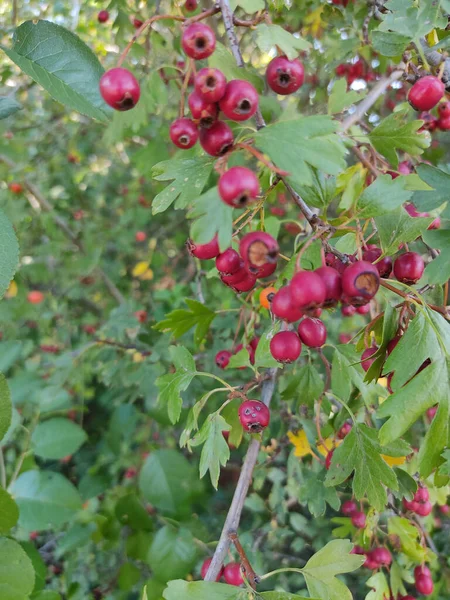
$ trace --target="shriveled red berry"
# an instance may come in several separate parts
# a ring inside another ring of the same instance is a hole
[[[207,58],[214,52],[216,45],[216,39],[213,31],[207,24],[198,22],[190,25],[184,30],[181,41],[183,49],[187,56],[197,60]]]
[[[217,120],[218,114],[218,108],[217,104],[211,104],[206,101],[195,91],[188,96],[188,103],[193,119],[198,122],[201,127],[208,128]]]
[[[328,266],[324,266],[315,270],[314,272],[321,277],[326,289],[326,297],[323,305],[326,309],[335,306],[338,302],[342,293],[342,278],[340,273],[335,268]]]
[[[414,252],[407,252],[397,258],[394,264],[394,274],[397,280],[406,284],[411,285],[417,283],[423,275],[425,264],[423,258],[418,254]]]
[[[365,513],[361,511],[356,511],[351,517],[352,524],[358,529],[362,529],[365,528],[366,522],[366,517]]]
[[[190,119],[184,117],[175,120],[171,125],[170,130],[170,137],[173,143],[180,149],[189,149],[195,145],[199,136],[197,125]]]
[[[390,552],[387,548],[383,547],[379,547],[373,549],[370,554],[371,554],[371,558],[377,562],[381,565],[385,566],[389,566],[392,562],[392,556]]]
[[[218,120],[211,125],[209,129],[202,129],[200,132],[200,143],[205,152],[213,156],[220,156],[224,154],[233,146],[234,140],[233,132],[225,122]]]
[[[246,234],[241,240],[239,250],[242,258],[247,268],[252,272],[258,273],[259,269],[268,263],[272,264],[276,263],[279,251],[279,247],[277,242],[269,233],[258,231]]]
[[[363,252],[363,260],[371,263],[376,265],[375,266],[378,270],[380,277],[384,278],[388,278],[392,271],[392,259],[387,256],[375,263],[379,259],[382,254],[382,250],[375,245],[369,245]]]
[[[258,433],[267,427],[270,422],[270,412],[268,408],[264,403],[257,400],[246,400],[239,406],[239,419],[245,431],[252,433]]]
[[[291,94],[298,90],[302,85],[304,81],[304,68],[302,63],[298,59],[290,60],[285,56],[280,56],[273,59],[269,64],[266,71],[266,79],[270,88],[278,94],[283,95]]]
[[[148,315],[146,311],[144,310],[139,310],[134,312],[134,315],[140,323],[144,323],[147,321]]]
[[[252,117],[255,113],[258,107],[259,98],[256,90],[252,84],[244,80],[232,80],[226,85],[225,93],[219,103],[220,108],[227,118],[236,121],[244,121]]]
[[[434,587],[432,579],[429,577],[424,576],[420,576],[415,579],[415,586],[417,591],[421,594],[427,596],[431,595],[433,593]]]
[[[206,102],[213,103],[217,103],[224,96],[227,83],[225,75],[218,69],[212,68],[203,68],[196,75],[194,84],[195,86],[195,90]]]
[[[109,12],[106,10],[100,10],[97,16],[98,23],[104,23],[108,21],[109,17]]]
[[[349,422],[345,422],[339,430],[337,434],[337,435],[339,439],[343,439],[350,433],[352,429],[352,425]]]
[[[219,180],[218,187],[219,194],[221,198],[225,203],[235,207],[244,207],[249,203],[255,201],[260,191],[259,180],[253,171],[245,167],[236,166],[231,168],[222,174]]]
[[[294,322],[300,319],[304,314],[294,305],[289,286],[286,286],[282,288],[273,296],[271,304],[271,310],[274,315],[289,322]]]
[[[344,516],[351,517],[354,513],[358,511],[358,506],[355,501],[352,500],[348,500],[343,503],[341,507],[341,511]]]
[[[358,261],[347,267],[342,276],[342,283],[343,293],[350,299],[352,304],[356,306],[366,304],[368,300],[372,299],[378,290],[380,283],[380,277],[377,267],[366,261]]]
[[[362,354],[361,356],[362,362],[361,360],[361,365],[365,372],[367,372],[375,361],[373,357],[379,349],[376,347],[369,347],[371,348],[367,348]]]
[[[135,29],[139,29],[143,24],[143,21],[133,16],[132,23],[135,28]]]
[[[190,239],[188,239],[186,243],[189,253],[193,256],[199,259],[204,260],[215,258],[220,254],[217,235],[211,240],[211,241],[205,244],[197,244]]]
[[[186,0],[184,5],[184,9],[188,12],[193,12],[197,9],[198,5],[198,0]]]
[[[217,353],[215,357],[215,362],[218,367],[222,369],[225,369],[228,365],[232,354],[230,351],[226,350],[222,350]]]
[[[140,96],[140,87],[138,82],[134,75],[129,70],[120,67],[116,67],[105,72],[102,76],[99,84],[100,92],[105,102],[114,109],[120,111],[127,111],[133,108],[138,103]]]
[[[424,123],[418,131],[420,132],[425,131],[434,132],[438,126],[440,118],[438,120],[435,116],[428,112],[423,112],[418,115],[418,119],[422,120]]]
[[[441,80],[434,76],[429,75],[421,78],[410,88],[408,95],[408,101],[415,110],[420,111],[425,111],[433,109],[443,97],[445,93],[445,85]]]
[[[288,364],[293,362],[298,359],[301,353],[302,347],[300,339],[296,333],[292,331],[283,331],[275,334],[270,343],[270,351],[274,359],[281,363]]]
[[[230,585],[237,586],[241,586],[244,582],[242,576],[240,564],[233,562],[234,563],[229,563],[225,566],[223,574],[225,581]]]
[[[306,346],[313,348],[318,348],[324,345],[327,337],[327,331],[325,325],[320,319],[314,318],[305,318],[300,323],[298,327],[298,333],[301,340]]]
[[[233,248],[229,248],[222,253],[216,258],[216,266],[217,270],[225,275],[231,275],[239,270],[241,266],[241,257]]]
[[[291,294],[295,304],[301,311],[309,311],[321,306],[325,303],[327,293],[326,286],[322,277],[315,272],[311,271],[299,271],[293,278],[290,284]]]
[[[207,558],[203,563],[201,569],[201,578],[204,580],[207,574],[209,568],[212,561],[212,558]],[[223,567],[222,567],[216,579],[216,582],[219,582],[223,574]]]

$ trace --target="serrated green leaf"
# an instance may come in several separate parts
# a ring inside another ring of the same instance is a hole
[[[441,230],[435,230],[425,231],[422,237],[426,244],[441,251],[439,255],[432,260],[427,266],[425,272],[428,278],[429,284],[445,284],[450,278],[450,230],[439,229]]]
[[[393,180],[390,175],[380,175],[373,183],[364,190],[357,203],[357,214],[359,218],[369,218],[383,215],[398,208],[412,197],[413,192],[406,189],[406,181],[401,176]]]
[[[413,156],[419,156],[430,144],[430,139],[423,133],[417,133],[422,126],[422,121],[418,120],[404,123],[405,113],[400,111],[390,115],[381,122],[368,136],[375,149],[383,155],[396,169],[398,165],[398,156],[396,150],[401,150]]]
[[[58,460],[75,453],[87,439],[87,436],[81,427],[69,419],[59,418],[53,418],[38,424],[34,431],[31,440],[31,446],[34,453],[39,456],[45,459],[49,459]]]
[[[411,217],[404,208],[400,207],[393,211],[375,217],[375,221],[380,239],[381,247],[383,251],[386,255],[392,255],[397,253],[400,245],[411,242],[418,238],[427,228],[434,218]]]
[[[208,65],[213,68],[217,68],[221,70],[228,80],[241,79],[248,81],[255,87],[260,94],[262,94],[264,90],[264,81],[255,69],[252,68],[247,65],[244,67],[237,67],[235,59],[228,48],[219,42],[217,42],[215,51],[208,59]]]
[[[23,109],[22,105],[12,97],[0,97],[0,120],[8,117],[14,114],[18,111]]]
[[[377,29],[371,32],[371,37],[373,48],[379,53],[384,56],[391,57],[398,56],[402,54],[411,41],[410,36],[403,35],[390,31],[381,31]]]
[[[172,423],[177,423],[181,415],[182,403],[181,392],[186,390],[189,386],[196,373],[195,362],[191,354],[184,347],[171,347],[171,353],[176,369],[175,373],[168,373],[157,378],[155,383],[159,389],[159,399],[161,403],[167,407],[169,417]]]
[[[415,479],[405,471],[403,469],[394,467],[394,471],[397,477],[399,485],[398,491],[394,491],[395,496],[400,499],[406,498],[408,500],[412,500],[414,495],[417,490],[417,483]]]
[[[57,101],[83,114],[101,121],[107,121],[111,112],[100,95],[99,82],[104,71],[97,57],[92,51],[77,35],[61,26],[45,20],[23,22],[14,32],[12,48],[1,47],[8,57],[28,75],[39,84]]]
[[[442,394],[439,403],[438,410],[434,417],[423,441],[421,445],[418,457],[420,466],[420,475],[425,478],[429,476],[437,465],[441,462],[440,457],[442,452],[448,443],[449,437],[450,407],[450,385],[447,390],[447,394]]]
[[[312,364],[308,364],[301,367],[294,377],[290,377],[287,387],[283,390],[282,395],[283,400],[289,400],[293,399],[295,407],[303,405],[313,406],[314,402],[319,399],[324,389],[324,383],[317,370]]]
[[[422,211],[427,211],[435,209],[446,203],[442,216],[446,218],[450,218],[450,203],[448,203],[448,191],[450,184],[450,174],[434,166],[425,164],[420,164],[416,169],[417,173],[423,181],[431,187],[433,191],[419,191],[414,194],[413,202],[418,209]]]
[[[336,190],[336,179],[333,177],[326,177],[319,171],[312,169],[312,186],[297,186],[296,189],[306,203],[311,206],[323,209],[327,207],[331,203],[334,198]]]
[[[384,600],[389,597],[390,593],[390,589],[389,584],[384,573],[380,572],[373,575],[367,580],[366,585],[373,589],[366,595],[365,600]]]
[[[164,332],[171,332],[175,338],[180,337],[195,326],[194,341],[196,345],[200,344],[206,336],[215,317],[216,313],[203,304],[195,300],[186,298],[185,301],[189,309],[177,309],[167,314],[165,319],[153,326],[153,329]]]
[[[216,413],[209,415],[198,435],[193,438],[190,443],[191,446],[196,446],[203,443],[203,446],[201,455],[199,469],[201,479],[209,470],[212,485],[217,489],[220,472],[220,467],[226,465],[230,456],[230,451],[226,440],[223,435],[223,431],[229,431],[231,428],[222,416]]]
[[[249,367],[251,366],[249,354],[247,348],[242,348],[238,353],[231,355],[229,363],[227,366],[228,369],[236,368]]]
[[[345,79],[337,79],[334,84],[328,99],[328,114],[337,114],[342,112],[353,104],[363,99],[366,95],[366,91],[359,91],[351,90],[347,91],[347,83]]]
[[[293,60],[298,57],[300,51],[308,50],[311,46],[311,44],[299,37],[293,35],[281,26],[272,24],[270,25],[263,23],[256,26],[256,44],[262,52],[269,53],[275,47],[279,47],[289,60]]]
[[[301,470],[301,478],[300,487],[298,491],[298,498],[301,504],[307,504],[309,510],[314,517],[324,516],[326,510],[326,505],[329,504],[334,510],[338,510],[340,506],[340,500],[335,489],[325,486],[323,473],[313,472],[309,468]]]
[[[171,181],[171,183],[163,190],[157,194],[152,203],[152,214],[158,214],[167,210],[176,200],[175,209],[184,209],[192,202],[200,196],[208,180],[212,170],[213,162],[210,157],[195,157],[187,159],[173,159],[161,162],[155,165],[152,169],[152,177],[157,181]]]
[[[441,13],[440,2],[425,2],[415,3],[402,0],[390,0],[384,5],[387,10],[384,16],[383,22],[377,27],[381,31],[391,31],[415,39],[425,36],[435,27],[445,29],[446,25],[446,21]]]
[[[360,500],[366,496],[369,502],[375,509],[380,511],[384,509],[387,499],[385,486],[391,489],[398,489],[397,479],[393,471],[380,456],[385,452],[378,441],[377,431],[364,424],[358,424],[354,423],[351,432],[347,435],[342,444],[335,449],[330,467],[324,483],[329,486],[336,486],[344,481],[354,472],[352,487],[356,498]]]
[[[233,229],[233,209],[221,200],[218,191],[218,187],[213,187],[197,199],[193,208],[188,214],[188,218],[195,219],[190,228],[190,234],[193,241],[202,244],[209,243],[217,233],[220,250],[223,251],[230,246]]]
[[[277,323],[263,333],[260,337],[255,354],[255,368],[273,368],[282,366],[272,357],[270,351],[270,342],[273,337],[279,330],[281,324]]]
[[[427,555],[426,548],[423,548],[420,542],[421,535],[419,529],[411,522],[405,518],[395,516],[388,519],[388,533],[395,536],[399,539],[401,547],[401,551],[412,560],[419,563],[424,561]]]
[[[1,241],[0,248],[0,297],[1,299],[9,286],[19,263],[19,244],[14,230],[11,223],[3,211],[0,210],[0,237]]]

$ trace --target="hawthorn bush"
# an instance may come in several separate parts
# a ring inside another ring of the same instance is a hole
[[[448,133],[450,126],[449,0],[221,0],[29,2],[0,5],[2,44],[0,122],[0,334],[0,600],[245,600],[381,600],[448,599],[450,594],[449,301],[450,258]]]

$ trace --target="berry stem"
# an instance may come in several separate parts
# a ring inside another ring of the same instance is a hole
[[[230,540],[234,545],[238,554],[239,554],[241,565],[241,569],[243,570],[248,582],[252,589],[256,589],[256,584],[259,583],[260,579],[256,574],[252,567],[243,547],[239,540],[238,536],[236,532],[230,532],[228,536]]]
[[[187,87],[188,87],[191,74],[195,68],[193,59],[189,59],[188,66],[186,71],[181,89],[180,96],[179,116],[180,118],[184,117],[185,107],[185,100]]]
[[[410,295],[389,284],[386,280],[380,279],[380,285],[402,297],[407,300],[415,302],[418,304],[426,306],[431,309],[443,315],[446,319],[450,319],[449,311],[447,307],[441,307],[431,304],[424,302],[421,298],[415,297],[414,298]]]

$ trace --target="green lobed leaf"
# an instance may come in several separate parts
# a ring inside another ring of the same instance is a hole
[[[402,552],[412,560],[419,563],[424,562],[427,555],[427,551],[420,543],[421,536],[420,531],[416,526],[406,518],[395,516],[388,518],[388,534],[395,536],[399,539]]]
[[[421,164],[417,166],[416,170],[421,179],[433,189],[426,191],[419,191],[414,194],[413,202],[418,209],[422,211],[427,211],[435,209],[447,202],[447,205],[441,214],[446,218],[450,218],[450,205],[448,202],[448,191],[450,184],[450,174],[434,166],[425,164]]]
[[[262,52],[269,53],[275,46],[279,47],[289,60],[293,60],[298,57],[300,51],[308,50],[311,46],[309,42],[299,37],[295,36],[279,25],[261,23],[256,28],[256,44]]]
[[[351,90],[347,91],[347,81],[343,78],[341,79],[337,79],[334,84],[328,99],[328,115],[337,114],[342,112],[353,104],[363,99],[366,95],[366,91],[359,91]]]
[[[424,233],[433,220],[433,218],[411,217],[404,208],[398,207],[396,210],[381,214],[375,217],[375,221],[380,239],[381,248],[386,255],[392,255],[397,253],[400,245],[406,243],[412,242]]]
[[[398,208],[412,197],[413,192],[406,189],[406,179],[399,177],[393,180],[390,175],[380,175],[373,183],[364,190],[357,203],[357,214],[359,218],[368,218],[383,215]]]
[[[185,301],[189,309],[177,309],[167,314],[165,319],[156,324],[153,329],[164,332],[171,332],[176,339],[181,336],[191,329],[195,327],[194,337],[194,341],[196,345],[200,344],[206,336],[209,330],[210,326],[216,315],[216,313],[203,304],[195,300],[186,298]]]
[[[374,574],[367,580],[366,585],[371,588],[371,591],[366,595],[365,600],[384,600],[389,597],[390,593],[390,589],[389,584],[384,573],[380,572]]]
[[[109,109],[100,95],[99,82],[104,70],[93,52],[77,35],[61,26],[45,20],[23,22],[15,31],[11,48],[2,47],[7,56],[40,85],[57,101],[78,112],[101,121],[108,121]]]
[[[2,600],[25,600],[33,590],[35,579],[34,570],[31,561],[25,552],[18,543],[10,539],[4,538],[0,538],[0,596]]]
[[[115,517],[124,525],[131,527],[132,529],[150,531],[153,529],[153,521],[143,505],[135,494],[131,493],[119,499],[115,507]]]
[[[223,435],[223,431],[230,431],[231,428],[222,416],[217,413],[213,413],[208,416],[199,433],[191,440],[190,445],[195,447],[203,442],[199,468],[201,479],[209,470],[212,485],[217,490],[220,473],[220,467],[226,465],[230,456],[230,451],[226,440]]]
[[[19,246],[16,234],[11,223],[3,211],[0,210],[0,294],[0,298],[2,298],[10,284],[18,267],[19,261]]]
[[[448,444],[449,436],[450,410],[450,385],[447,389],[447,394],[444,393],[439,400],[438,410],[433,419],[421,445],[418,457],[420,466],[420,473],[423,478],[427,477],[432,473],[433,469],[441,463],[441,454]],[[450,377],[447,382],[450,384]],[[448,366],[450,369],[450,362]]]
[[[186,390],[189,386],[196,373],[195,362],[191,354],[183,347],[178,347],[172,346],[170,350],[176,369],[175,373],[168,373],[157,378],[155,383],[159,389],[159,399],[162,404],[167,407],[169,417],[172,423],[177,423],[181,415],[182,403],[181,392]]]
[[[208,65],[213,68],[217,68],[221,70],[228,80],[239,79],[249,81],[261,95],[264,91],[264,81],[255,69],[246,65],[243,67],[238,67],[234,57],[228,48],[219,42],[217,42],[215,51],[208,59]],[[256,0],[248,0],[252,2]]]
[[[296,190],[301,196],[306,203],[314,207],[324,209],[331,203],[335,196],[336,188],[336,181],[334,177],[326,177],[319,171],[315,169],[311,169],[312,181],[312,185],[304,186],[297,185]]]
[[[417,39],[426,35],[435,27],[445,29],[447,23],[441,12],[440,2],[425,2],[415,3],[402,0],[389,0],[385,5],[386,11],[384,18],[378,29],[381,31],[391,31],[406,36]]]
[[[298,498],[301,503],[306,503],[311,514],[315,517],[324,516],[328,503],[334,510],[338,510],[340,506],[340,500],[335,488],[326,487],[324,480],[324,476],[322,473],[314,472],[309,469],[303,469],[300,486],[298,493]]]
[[[220,250],[223,251],[230,246],[232,237],[233,227],[233,209],[221,200],[218,192],[218,188],[214,187],[206,192],[196,200],[193,208],[188,214],[188,218],[195,219],[190,228],[190,234],[193,241],[202,244],[210,242],[217,233]]]
[[[372,43],[374,50],[384,56],[391,57],[398,56],[402,54],[411,41],[409,36],[404,35],[390,31],[381,31],[377,29],[372,31],[371,36]]]
[[[13,499],[7,491],[0,486],[0,533],[4,534],[8,533],[11,528],[15,526],[18,520],[19,516],[19,510],[17,505]]]
[[[301,405],[313,406],[315,401],[319,399],[324,389],[324,383],[318,371],[312,364],[307,364],[299,368],[295,375],[289,378],[289,383],[282,393],[283,400],[294,400],[294,405],[297,407]]]
[[[87,435],[81,427],[69,419],[61,418],[53,418],[38,424],[33,432],[31,440],[31,446],[34,453],[47,460],[52,459],[57,460],[73,454],[84,444],[87,439]]]
[[[148,563],[156,579],[164,582],[188,575],[195,564],[197,559],[197,550],[194,538],[191,532],[186,528],[182,527],[178,529],[172,526],[167,525],[158,530],[149,549],[148,556]]]
[[[156,214],[166,211],[176,200],[175,209],[185,209],[188,205],[199,197],[203,190],[208,180],[213,168],[213,162],[210,157],[195,157],[186,159],[173,159],[160,162],[152,167],[152,177],[157,181],[172,181],[168,186],[154,197],[152,204],[152,213]]]
[[[426,267],[426,274],[430,285],[437,284],[445,284],[450,278],[450,230],[446,229],[442,229],[438,230],[425,231],[422,237],[426,244],[435,249],[440,249],[440,254],[431,261]]]
[[[12,97],[0,97],[0,120],[4,119],[14,114],[18,111],[23,109],[22,105]]]

